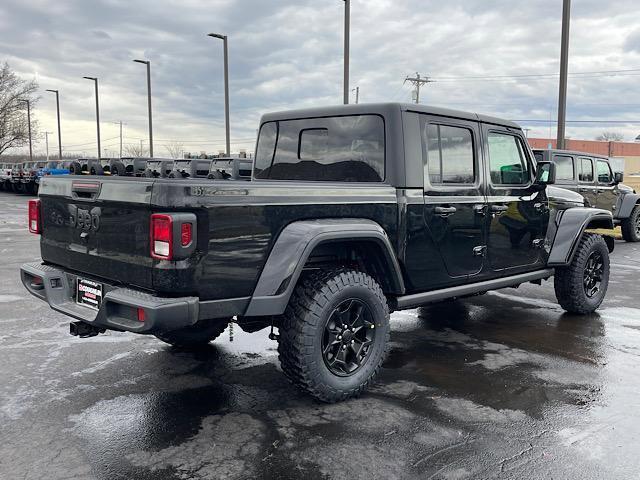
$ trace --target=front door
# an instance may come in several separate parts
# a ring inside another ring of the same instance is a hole
[[[495,271],[511,268],[532,267],[544,259],[541,254],[549,218],[548,201],[544,190],[540,190],[533,185],[534,177],[533,160],[520,131],[513,129],[489,126],[484,126],[486,142],[485,152],[488,183],[487,195],[489,212],[487,221],[489,225],[488,240],[488,254],[491,267]]]
[[[470,277],[477,274],[482,270],[486,251],[486,199],[483,188],[484,176],[481,166],[480,131],[477,123],[468,121],[445,120],[421,114],[421,133],[423,148],[425,196],[425,219],[426,227],[443,260],[448,274],[452,278]]]
[[[597,194],[596,207],[613,212],[616,204],[617,198],[615,190],[614,180],[612,171],[608,162],[601,159],[596,159],[597,183]]]

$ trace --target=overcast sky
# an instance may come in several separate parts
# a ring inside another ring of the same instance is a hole
[[[60,89],[64,151],[92,154],[95,150],[95,110],[92,84],[81,76],[97,76],[100,80],[102,144],[112,155],[118,148],[118,120],[125,122],[125,144],[147,139],[145,67],[130,60],[144,57],[152,62],[154,129],[156,155],[166,155],[162,145],[175,139],[185,144],[185,150],[215,152],[224,148],[222,42],[205,36],[210,31],[229,35],[231,100],[232,149],[253,148],[259,115],[274,110],[341,103],[342,95],[343,2],[339,0],[184,0],[175,2],[156,0],[2,0],[0,7],[0,61],[7,61],[23,78],[37,78],[43,93],[35,112],[41,131],[56,132],[54,96],[46,88]],[[419,72],[436,80],[421,91],[422,103],[480,112],[512,119],[531,129],[529,136],[555,136],[555,124],[551,129],[547,120],[556,118],[562,0],[352,0],[351,86],[360,86],[360,102],[411,101],[411,86],[402,84],[405,77]],[[573,0],[572,13],[568,120],[626,120],[627,124],[569,123],[567,133],[569,137],[591,139],[604,130],[621,131],[629,141],[640,133],[640,11],[637,0]],[[617,74],[582,74],[626,70]],[[58,148],[54,134],[49,148]],[[44,141],[39,141],[36,150],[44,151]],[[508,78],[485,78],[497,76],[521,76]]]

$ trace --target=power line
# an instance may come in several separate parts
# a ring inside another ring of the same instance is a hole
[[[542,74],[530,74],[508,75],[489,75],[467,76],[452,76],[434,77],[433,81],[450,80],[497,79],[528,78],[535,78],[558,77],[560,73],[546,73]],[[602,75],[606,76],[614,74],[636,73],[640,73],[640,68],[633,68],[635,69],[613,70],[579,72],[573,72],[569,74],[570,76],[591,75]]]

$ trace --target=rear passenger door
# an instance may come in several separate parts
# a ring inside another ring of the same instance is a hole
[[[545,192],[534,187],[533,161],[521,132],[514,129],[484,125],[486,144],[485,153],[488,181],[487,194],[489,211],[488,254],[492,270],[497,271],[512,268],[531,267],[542,261],[541,249],[543,247],[549,216],[548,203]]]
[[[597,187],[595,183],[594,166],[593,159],[589,157],[578,157],[578,192],[584,196],[587,201],[588,206],[595,207],[597,204]]]
[[[474,122],[421,115],[420,125],[422,140],[424,167],[424,180],[425,222],[428,230],[443,259],[449,276],[453,278],[474,276],[482,270],[486,251],[486,199],[483,188],[484,176],[481,166],[480,133],[478,124]]]

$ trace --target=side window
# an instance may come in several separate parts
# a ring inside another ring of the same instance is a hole
[[[603,184],[607,184],[612,183],[613,177],[610,167],[608,163],[602,160],[598,160],[597,163],[598,182]]]
[[[476,177],[472,131],[466,128],[443,125],[428,124],[422,130],[423,144],[426,155],[425,174],[429,179],[430,183],[435,185],[452,184],[473,184]]]
[[[490,173],[491,181],[493,185],[525,185],[529,183],[531,179],[530,171],[523,144],[519,138],[513,135],[494,132],[489,132],[488,137],[488,142]]]
[[[556,165],[556,180],[566,180],[570,181],[574,180],[574,161],[573,157],[562,155],[554,155],[553,160]]]
[[[544,161],[544,156],[542,152],[534,152],[534,156],[536,160],[537,161],[539,162]]]
[[[593,163],[590,158],[580,158],[580,164],[579,181],[584,182],[594,182],[594,174]]]

